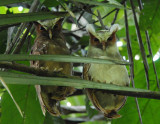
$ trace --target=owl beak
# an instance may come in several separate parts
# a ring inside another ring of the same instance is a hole
[[[102,44],[102,48],[105,52],[106,48],[106,44],[103,40]]]
[[[52,32],[53,31],[49,30],[49,38],[52,39]]]

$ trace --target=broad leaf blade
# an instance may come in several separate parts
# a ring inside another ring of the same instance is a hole
[[[38,98],[37,98],[34,86],[22,85],[9,85],[9,87],[12,93],[18,104],[22,110],[24,115],[24,118],[21,117],[18,111],[13,102],[13,101],[7,92],[2,96],[2,124],[6,124],[10,123],[15,124],[43,124],[44,117],[42,114],[41,107],[40,107]]]
[[[84,63],[93,63],[108,64],[129,64],[128,62],[124,61],[117,60],[105,59],[99,59],[84,57],[71,56],[63,55],[24,55],[20,54],[22,55],[0,55],[0,61],[24,61],[28,60],[26,61],[33,60],[43,60],[50,61],[65,62],[69,62]]]
[[[44,77],[29,75],[18,74],[6,72],[0,72],[1,78],[8,84],[22,84],[27,85],[25,84],[35,85],[39,84],[42,85],[48,85],[65,86],[71,86],[81,88],[89,88],[104,89],[108,91],[109,93],[113,93],[121,95],[133,96],[140,97],[151,98],[160,99],[160,93],[158,92],[154,92],[147,90],[134,88],[118,86],[109,84],[98,83],[85,80],[79,79],[60,78],[54,77]]]
[[[86,4],[93,5],[104,6],[108,7],[117,8],[124,9],[124,8],[121,4],[117,4],[119,3],[117,2],[108,3],[98,2],[94,0],[90,1],[92,0],[72,0],[70,1],[80,2]]]
[[[5,14],[0,14],[0,26],[3,25],[14,24],[23,22],[27,22],[39,20],[51,19],[59,17],[63,17],[67,15],[67,13],[65,12],[35,12],[33,13],[29,13],[13,14],[9,14],[3,15]]]
[[[10,4],[23,2],[28,1],[32,1],[30,0],[1,0],[0,2],[0,6],[2,6]]]

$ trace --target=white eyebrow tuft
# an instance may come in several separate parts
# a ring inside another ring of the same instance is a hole
[[[88,33],[90,33],[95,34],[95,30],[92,24],[87,24],[86,29]]]
[[[111,33],[115,32],[119,30],[119,25],[117,24],[115,24],[111,26],[110,29],[110,33],[113,34]]]

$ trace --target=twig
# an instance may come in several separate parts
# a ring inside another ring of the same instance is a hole
[[[12,41],[12,43],[8,49],[5,53],[6,54],[12,53],[11,52],[12,50],[15,45],[19,39],[20,35],[21,35],[25,28],[28,24],[29,23],[21,23],[21,24],[18,31],[17,31],[16,35]],[[34,0],[32,4],[29,12],[33,12],[37,10],[39,3],[40,3],[39,0]],[[23,45],[22,43],[21,47]]]
[[[19,37],[23,31],[23,30],[26,26],[26,22],[25,25],[23,22],[20,26],[20,27],[12,41],[9,46],[6,52],[4,53],[6,54],[10,54],[11,51],[14,46],[19,39]]]
[[[147,60],[147,59],[144,47],[141,36],[139,27],[136,15],[135,11],[134,7],[135,8],[132,0],[130,0],[131,5],[134,18],[135,25],[136,29],[137,36],[139,43],[138,41],[141,52],[142,57],[144,65],[145,72],[146,78],[147,86],[148,90],[150,86],[149,85],[149,77],[148,73],[149,67]]]
[[[84,106],[69,106],[71,107],[67,106],[62,106],[61,104],[61,108],[64,115],[70,114],[73,113],[86,113],[86,107]]]
[[[83,122],[85,122],[92,121],[90,122],[95,121],[105,120],[106,119],[103,114],[99,114],[94,116],[90,119],[89,117],[88,119],[88,116],[81,117],[71,118],[64,119],[66,124],[79,124]]]
[[[31,29],[33,24],[32,23],[29,23],[28,27],[27,25],[27,29],[21,39],[20,39],[12,53],[13,54],[18,54],[20,52],[23,45],[26,40],[26,38],[29,32],[30,32],[30,28]]]
[[[156,78],[157,86],[160,90],[158,75],[156,69],[155,64],[153,60],[152,48],[151,50],[151,48],[149,35],[147,30],[145,31],[146,39],[147,43],[149,52],[151,57],[154,71]]]
[[[108,16],[112,13],[117,10],[117,9],[118,8],[114,9],[101,18],[102,19],[106,18]],[[84,26],[80,28],[73,31],[71,32],[74,32],[85,29],[86,26]],[[95,20],[97,21],[93,21],[93,25],[94,24],[100,20]]]
[[[118,8],[114,9],[108,13],[104,16],[101,18],[103,19],[110,15],[112,13],[117,10],[117,9]],[[92,23],[94,24],[100,20],[97,20]]]
[[[153,60],[152,48],[151,50],[151,48],[149,35],[147,30],[145,30],[146,40],[148,48],[149,54],[151,57],[153,65],[154,71],[156,77],[157,87],[160,88],[159,83],[159,81],[156,69],[155,64]],[[138,0],[138,2],[140,10],[144,9],[143,8],[142,1],[140,0]]]
[[[86,11],[82,11],[82,12],[77,20],[78,23],[79,21],[85,12]]]
[[[27,46],[26,53],[30,51],[29,50],[31,47],[31,37],[35,30],[35,28],[31,28],[30,34],[28,35],[26,40],[27,42]]]
[[[117,9],[115,15],[115,16],[111,24],[112,26],[114,24],[117,18],[118,12],[119,14],[119,9]]]
[[[9,27],[8,30],[7,34],[8,34],[7,38],[6,51],[7,51],[10,45],[12,37],[13,32],[15,28],[15,26],[11,26],[13,27]]]
[[[101,25],[102,29],[104,29],[105,31],[106,28],[103,23],[99,10],[97,10],[98,16],[97,17]]]
[[[135,88],[134,79],[134,67],[133,56],[132,52],[131,43],[129,36],[129,31],[128,24],[127,13],[126,9],[124,9],[125,21],[126,32],[127,46],[129,61],[129,62],[133,64],[130,65],[130,73],[132,85],[133,88]],[[139,117],[140,121],[141,124],[143,123],[142,120],[141,114],[139,106],[137,97],[135,97],[135,100],[136,104]],[[124,4],[124,7],[126,7],[126,1]]]

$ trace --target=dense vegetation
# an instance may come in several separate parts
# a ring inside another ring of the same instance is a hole
[[[7,61],[13,61],[17,57],[13,55],[7,58],[7,54],[24,54],[17,60],[26,60],[22,57],[27,57],[29,54],[35,38],[35,32],[34,27],[31,22],[42,19],[47,19],[64,16],[65,17],[63,29],[67,42],[73,56],[85,57],[88,46],[89,36],[86,32],[85,27],[87,23],[94,24],[97,29],[101,28],[100,20],[102,20],[104,25],[109,27],[115,23],[120,25],[120,29],[117,33],[117,45],[119,46],[119,50],[121,54],[126,61],[130,61],[128,56],[132,56],[128,52],[126,32],[128,32],[130,40],[134,66],[134,83],[136,88],[143,89],[147,89],[147,87],[152,91],[159,91],[157,84],[158,80],[160,80],[160,50],[159,52],[160,44],[159,40],[160,38],[160,29],[159,31],[160,23],[160,13],[159,0],[107,0],[40,0],[40,4],[37,0],[7,0],[3,1],[0,1],[0,66],[0,79],[2,83],[0,90],[0,118],[1,124],[6,124],[10,123],[15,124],[58,124],[65,123],[72,124],[70,123],[97,124],[106,124],[106,122],[114,124],[133,124],[140,123],[140,117],[144,124],[158,124],[160,121],[159,115],[160,101],[149,98],[137,98],[141,117],[138,115],[138,111],[135,100],[135,97],[130,97],[134,95],[125,94],[129,96],[125,105],[119,112],[122,116],[121,118],[114,120],[106,120],[101,113],[99,113],[94,109],[86,96],[82,91],[82,88],[89,86],[89,84],[81,85],[81,81],[77,81],[78,85],[73,84],[79,89],[73,96],[69,97],[65,100],[61,101],[62,109],[65,113],[60,117],[52,117],[47,113],[45,118],[42,113],[35,89],[33,85],[29,85],[34,83],[39,84],[47,78],[35,78],[32,72],[26,73],[14,65],[15,63],[8,63],[12,65],[5,66],[8,69],[4,69],[4,64]],[[83,58],[77,58],[76,60],[72,58],[63,58],[63,60],[76,62],[74,65],[74,76],[82,76],[82,68],[84,60]],[[58,13],[40,12],[43,5],[49,9]],[[29,67],[29,61],[17,61],[15,62],[20,63]],[[133,11],[134,9],[138,22],[138,30],[134,16]],[[144,46],[144,49],[139,45],[141,38]],[[130,66],[127,64],[127,68],[131,77],[133,76],[130,72]],[[128,29],[126,26],[125,16],[128,20]],[[144,69],[148,66],[144,64],[146,59],[147,61],[149,69]],[[153,63],[155,63],[157,74],[155,74]],[[149,36],[150,41],[148,42],[146,36]],[[128,12],[126,17],[124,11]],[[100,15],[99,17],[97,10],[99,11]],[[60,13],[58,12],[69,12],[67,13]],[[19,85],[24,83],[28,85]],[[44,56],[43,60],[47,60]],[[149,81],[149,85],[145,82]],[[111,90],[115,89],[111,86]],[[24,22],[22,27],[21,22]],[[6,56],[1,55],[6,53]],[[130,86],[132,88],[132,81]]]

